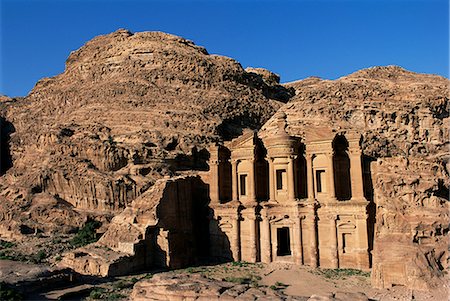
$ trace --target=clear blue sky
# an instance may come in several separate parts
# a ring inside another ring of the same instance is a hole
[[[366,67],[395,64],[416,72],[439,74],[448,77],[449,67],[449,0],[378,0],[341,1],[337,0],[283,1],[225,1],[136,1],[93,0],[89,1],[53,0],[1,0],[1,61],[0,94],[11,96],[25,96],[40,78],[53,76],[63,71],[65,61],[70,52],[78,48],[94,36],[111,32],[119,28],[126,28],[132,31],[162,31],[182,36],[206,47],[209,52],[229,56],[239,61],[244,66],[264,67],[279,74],[283,83],[311,76],[334,79]]]

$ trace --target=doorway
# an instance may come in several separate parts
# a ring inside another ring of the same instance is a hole
[[[290,238],[289,227],[282,227],[277,229],[277,256],[286,256],[291,255],[290,240]]]

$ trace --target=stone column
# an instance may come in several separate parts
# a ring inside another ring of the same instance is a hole
[[[352,200],[360,200],[364,199],[363,180],[362,167],[361,154],[361,150],[356,149],[354,150],[350,150],[349,154],[350,160],[350,170],[351,184]]]
[[[219,162],[216,160],[211,160],[210,163],[210,168],[211,180],[210,189],[211,205],[219,204],[220,202],[220,198],[219,187],[220,183],[219,174]]]
[[[328,163],[328,174],[329,172],[328,179],[329,177],[328,185],[329,183],[328,188],[327,186],[329,192],[328,193],[329,197],[331,200],[335,200],[336,199],[335,195],[335,191],[334,172],[333,155],[332,151],[331,153],[327,153]]]
[[[358,253],[357,258],[357,265],[359,269],[365,270],[369,268],[369,259],[368,246],[367,223],[367,214],[364,212],[355,216],[356,220],[355,219],[356,225],[356,232],[357,236],[356,240],[358,245],[353,249]]]
[[[269,192],[270,200],[273,201],[275,200],[275,191],[274,174],[274,165],[273,158],[270,158],[269,156]]]
[[[288,174],[287,172],[288,180],[288,200],[291,201],[295,200],[295,183],[294,164],[294,159],[291,155],[288,159]]]
[[[248,160],[251,162],[251,168],[249,172],[248,191],[248,199],[247,199],[249,203],[255,203],[256,201],[256,187],[255,168],[255,160],[253,159]]]
[[[335,269],[339,267],[338,256],[337,235],[336,220],[336,216],[332,215],[328,216],[330,223],[330,246],[331,258],[330,256],[331,268]]]
[[[240,227],[239,216],[237,216],[232,218],[233,237],[232,238],[231,245],[231,249],[234,261],[239,261],[241,260],[240,243]]]
[[[299,259],[298,264],[304,264],[304,250],[303,252],[304,244],[303,246],[304,240],[303,235],[304,227],[303,223],[304,225],[305,216],[303,215],[299,217],[299,255]]]
[[[309,200],[313,200],[315,198],[314,195],[315,194],[314,189],[314,185],[313,181],[314,177],[313,173],[314,173],[312,165],[312,156],[311,154],[307,154],[306,156],[307,174],[307,190],[308,198]]]
[[[261,248],[261,261],[265,263],[270,263],[272,260],[271,239],[271,237],[270,226],[269,217],[267,213],[267,209],[263,209],[262,215]]]
[[[312,215],[308,215],[305,220],[304,225],[306,229],[306,232],[308,232],[310,239],[310,243],[308,246],[310,256],[309,260],[312,267],[317,267],[318,265],[317,251],[318,253],[317,246],[317,241],[316,228],[315,226],[316,218],[314,214]]]
[[[238,199],[238,181],[237,166],[238,162],[237,160],[233,160],[231,161],[232,169],[232,200],[237,201]]]
[[[256,219],[255,215],[247,217],[247,218],[249,222],[250,229],[249,233],[250,251],[250,256],[249,261],[253,263],[257,262],[257,250],[256,231]]]
[[[301,241],[301,221],[300,217],[296,217],[295,219],[295,223],[293,225],[293,241],[292,246],[293,244],[293,249],[292,251],[294,256],[294,260],[296,264],[301,265],[302,263]]]

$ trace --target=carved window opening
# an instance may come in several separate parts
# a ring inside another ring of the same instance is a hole
[[[325,170],[316,170],[316,188],[318,193],[325,192],[325,189],[323,181],[324,180]]]
[[[352,195],[351,188],[350,161],[348,153],[348,143],[346,139],[343,135],[338,135],[333,142],[333,148],[334,152],[333,157],[334,172],[335,190],[335,195],[337,199],[341,201],[346,200],[350,200]]]
[[[245,196],[246,194],[247,175],[245,174],[241,174],[239,178],[240,180],[240,195]]]
[[[284,190],[286,189],[285,184],[286,186],[286,170],[284,169],[280,170],[276,170],[276,184],[277,190]]]
[[[283,227],[277,229],[277,256],[286,256],[291,255],[289,227]]]
[[[347,253],[349,251],[349,247],[351,239],[351,233],[343,233],[342,236],[342,253]]]

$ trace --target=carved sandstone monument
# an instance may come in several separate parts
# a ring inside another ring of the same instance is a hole
[[[373,286],[381,288],[401,285],[413,289],[429,290],[444,287],[448,263],[449,202],[448,78],[415,73],[393,66],[368,68],[333,81],[312,78],[281,85],[277,75],[260,68],[243,69],[239,63],[229,58],[210,54],[202,47],[182,38],[158,32],[131,33],[124,29],[95,38],[69,55],[64,72],[54,77],[40,80],[29,94],[22,98],[0,98],[0,238],[23,242],[36,233],[70,235],[89,218],[103,221],[100,241],[65,254],[62,263],[81,273],[99,275],[115,275],[153,266],[175,268],[199,263],[203,260],[238,260],[256,262],[285,262],[324,268],[353,268],[371,270]]]
[[[360,143],[360,135],[354,133],[338,134],[323,128],[316,129],[312,128],[302,143],[298,137],[290,136],[285,132],[285,113],[279,112],[275,116],[278,127],[275,135],[266,137],[262,140],[253,132],[249,132],[227,144],[211,148],[211,158],[210,205],[213,209],[220,228],[226,236],[217,235],[211,238],[216,247],[214,251],[220,253],[224,246],[219,241],[226,239],[230,242],[234,260],[271,262],[275,261],[305,264],[315,267],[368,269],[370,265],[369,258],[367,201],[364,196],[363,178]]]

